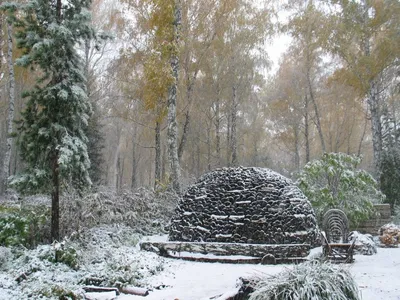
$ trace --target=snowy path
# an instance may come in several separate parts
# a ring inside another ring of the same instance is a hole
[[[373,256],[362,256],[358,255],[355,257],[356,261],[350,269],[351,273],[354,275],[362,294],[363,300],[400,300],[400,248],[378,248],[378,253]]]
[[[208,299],[211,297],[235,290],[235,285],[238,278],[260,272],[270,274],[274,274],[286,267],[290,267],[290,265],[278,265],[274,266],[258,265],[244,265],[194,262],[174,260],[172,258],[165,270],[160,274],[150,279],[149,283],[154,286],[165,285],[165,289],[152,291],[149,296],[145,297],[146,300],[191,300]],[[363,256],[359,255],[355,256],[356,260],[354,264],[348,266],[351,272],[355,277],[361,291],[363,300],[400,300],[400,248],[394,248],[390,249],[378,248],[378,254],[371,256]],[[117,299],[144,299],[143,297],[129,296],[121,296]]]

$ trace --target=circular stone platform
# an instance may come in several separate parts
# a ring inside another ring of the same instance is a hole
[[[317,223],[313,208],[305,196],[293,183],[290,179],[268,169],[239,167],[237,168],[223,168],[203,175],[198,182],[188,188],[178,205],[176,213],[171,222],[169,237],[170,241],[201,242],[218,242],[268,244],[315,244],[318,232]]]

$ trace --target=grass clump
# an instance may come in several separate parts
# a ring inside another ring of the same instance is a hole
[[[310,262],[297,265],[292,269],[287,269],[280,273],[275,275],[260,276],[254,279],[251,284],[254,291],[251,294],[249,300],[359,300],[361,299],[357,284],[351,275],[348,270],[341,268],[337,265],[333,265],[329,263],[322,263],[315,261]]]

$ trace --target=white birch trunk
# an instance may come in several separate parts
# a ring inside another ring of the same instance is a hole
[[[174,79],[174,83],[170,87],[168,93],[168,130],[167,134],[168,146],[169,152],[168,150],[170,164],[171,168],[171,176],[173,187],[176,193],[180,194],[181,190],[180,185],[180,170],[178,154],[177,141],[178,136],[176,116],[177,94],[179,59],[177,53],[173,53],[171,56],[171,64],[172,72]],[[174,41],[175,47],[178,47],[179,37],[179,29],[181,22],[181,15],[180,0],[175,0],[174,32],[175,34]]]
[[[160,122],[156,120],[155,135],[155,172],[154,189],[157,190],[161,182],[161,133]]]
[[[381,161],[383,144],[382,141],[382,126],[380,118],[381,114],[379,106],[379,96],[377,84],[375,79],[371,79],[369,82],[369,86],[367,98],[367,101],[371,116],[371,125],[373,148],[373,153],[375,172],[375,178],[379,181],[381,170]],[[364,54],[368,58],[371,54],[371,47],[369,37],[367,33],[363,40]],[[366,0],[363,0],[364,10],[364,24],[366,27],[369,21],[369,17],[368,13],[370,6]]]
[[[379,97],[377,91],[376,83],[374,81],[370,81],[370,87],[368,93],[367,101],[369,108],[371,116],[371,125],[373,148],[373,153],[374,163],[376,176],[377,180],[380,176],[381,163],[382,149],[382,128],[380,117],[379,102],[378,104]]]
[[[10,169],[11,153],[13,142],[12,134],[13,130],[14,113],[15,97],[15,80],[14,76],[13,52],[12,28],[11,24],[7,24],[8,49],[7,54],[7,58],[9,74],[9,103],[7,121],[7,132],[6,149],[3,167],[3,174],[5,190],[7,189],[8,178],[10,175]]]

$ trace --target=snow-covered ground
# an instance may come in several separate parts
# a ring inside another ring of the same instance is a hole
[[[146,298],[148,300],[164,300],[181,299],[188,300],[209,299],[212,297],[226,293],[237,291],[236,283],[239,277],[245,277],[260,272],[268,274],[275,274],[286,268],[290,268],[290,265],[251,265],[245,264],[241,265],[235,264],[205,263],[176,260],[171,260],[170,267],[148,281],[154,286],[166,286],[163,290],[153,290]],[[354,264],[341,265],[349,269],[355,278],[360,290],[363,300],[391,300],[400,299],[400,248],[379,248],[377,254],[372,256],[356,255]],[[121,296],[117,299],[143,299],[143,297],[133,296]],[[313,250],[314,253],[321,251],[319,248]],[[221,296],[221,300],[226,298]]]
[[[233,264],[194,262],[175,259],[161,258],[152,253],[140,252],[138,246],[133,246],[137,241],[129,240],[130,233],[119,228],[111,228],[107,227],[92,230],[80,239],[80,243],[85,247],[77,249],[82,258],[80,267],[75,271],[66,265],[53,263],[47,259],[52,250],[50,246],[41,246],[33,250],[27,250],[17,256],[8,253],[6,248],[0,248],[0,300],[18,299],[39,299],[37,295],[38,290],[46,290],[46,287],[62,287],[82,294],[83,279],[89,277],[103,278],[107,277],[109,281],[116,277],[128,278],[134,274],[137,278],[132,279],[136,286],[145,287],[151,291],[147,297],[127,295],[120,295],[115,299],[122,300],[136,299],[157,300],[195,300],[204,299],[223,300],[235,294],[238,289],[239,277],[250,277],[254,274],[275,274],[286,268],[291,268],[291,265],[267,265]],[[378,248],[378,254],[370,256],[356,255],[354,264],[344,265],[354,275],[363,299],[368,300],[391,300],[400,299],[400,271],[400,248]],[[14,280],[21,274],[33,269],[19,284]],[[165,236],[151,237],[151,240],[165,240]],[[316,254],[322,250],[318,248],[313,250],[311,256]],[[112,299],[105,297],[96,299]],[[44,296],[40,299],[49,299]]]

